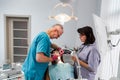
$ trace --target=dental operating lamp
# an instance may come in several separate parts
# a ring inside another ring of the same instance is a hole
[[[66,22],[70,21],[70,20],[78,20],[78,18],[76,16],[74,16],[74,11],[73,11],[73,7],[69,4],[68,3],[63,3],[63,2],[62,3],[59,3],[54,6],[53,10],[52,10],[51,16],[48,17],[50,21],[51,19],[54,19],[61,23],[61,24],[64,24]],[[69,9],[71,12],[69,12]],[[59,11],[59,13],[56,12]],[[63,8],[61,9],[61,8]],[[65,10],[63,11],[63,10]],[[65,12],[64,11],[65,11]]]

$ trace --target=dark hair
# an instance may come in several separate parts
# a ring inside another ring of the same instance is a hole
[[[86,27],[79,28],[78,27],[77,32],[83,35],[87,35],[85,36],[87,37],[85,42],[84,45],[91,44],[93,44],[95,41],[95,36],[94,36],[92,28],[89,26],[84,26]]]
[[[64,54],[70,54],[72,52],[70,50],[64,49],[62,50],[64,50]],[[55,51],[59,51],[57,49],[53,49],[51,52],[52,55],[54,52]],[[60,57],[62,62],[64,63],[63,59],[63,55]],[[53,65],[57,64],[57,62],[55,61],[53,61],[52,64]]]

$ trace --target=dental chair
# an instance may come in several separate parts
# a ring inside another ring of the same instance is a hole
[[[63,54],[63,59],[64,63],[68,63],[72,65],[74,65],[74,66],[76,69],[76,73],[73,73],[77,75],[77,79],[66,79],[69,80],[86,80],[88,79],[83,79],[81,75],[81,71],[80,70],[81,66],[80,66],[78,58],[75,51],[74,50],[64,49],[64,53],[66,54]],[[71,56],[75,56],[77,60],[77,63],[72,60],[71,57]],[[75,65],[73,64],[76,63]],[[74,68],[74,70],[75,70],[75,69]]]

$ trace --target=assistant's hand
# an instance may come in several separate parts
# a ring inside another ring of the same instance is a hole
[[[58,48],[58,50],[61,57],[64,53],[64,50],[62,48]]]
[[[75,56],[71,56],[72,59],[75,63],[77,60]]]
[[[52,57],[52,61],[54,61],[58,59],[58,55],[52,55],[51,59]]]

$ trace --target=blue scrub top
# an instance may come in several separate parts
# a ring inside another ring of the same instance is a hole
[[[49,70],[49,74],[50,80],[61,80],[74,79],[74,70],[72,65],[68,63],[59,63],[55,65],[50,65],[48,69]]]
[[[22,69],[25,75],[25,76],[33,78],[34,76],[35,80],[43,80],[44,74],[48,66],[48,62],[43,62],[45,63],[39,62],[37,62],[36,59],[36,54],[39,52],[43,52],[45,56],[46,55],[48,58],[50,55],[50,48],[51,44],[49,36],[45,33],[47,32],[42,32],[38,34],[34,39],[31,45],[29,50],[28,55],[26,58],[24,63]]]
[[[87,63],[88,63],[89,68],[93,71],[90,71],[85,68],[81,66],[81,67],[80,71],[81,69],[81,74],[82,78],[85,78],[89,80],[94,80],[97,70],[97,69],[99,65],[101,60],[100,55],[96,47],[95,42],[94,44],[84,45],[83,44],[79,50],[78,49],[77,55],[79,59]]]

